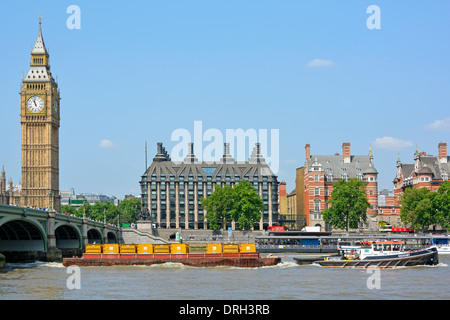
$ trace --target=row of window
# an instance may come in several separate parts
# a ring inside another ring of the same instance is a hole
[[[193,210],[188,210],[189,220],[194,220],[195,214]],[[179,214],[179,218],[180,220],[184,220],[185,216],[185,211],[180,209]],[[167,212],[164,210],[163,212],[161,209],[160,214],[161,220],[167,219],[166,218]],[[171,219],[175,220],[176,218],[176,213],[174,210],[170,210],[170,213]],[[157,216],[157,210],[152,208],[151,212],[153,216]],[[263,212],[263,217],[265,218],[269,216],[268,210]],[[199,211],[198,214],[198,218],[203,217],[203,211]],[[273,213],[272,216],[276,216],[276,213]]]
[[[315,187],[314,190],[314,196],[318,196],[322,195],[320,193],[320,189],[319,187]],[[374,190],[369,190],[369,196],[374,196],[375,194]],[[325,189],[325,196],[329,196],[329,190],[327,189]]]
[[[369,177],[365,178],[363,174],[359,174],[355,177],[359,180],[362,181],[375,182],[377,178],[373,177]],[[325,181],[334,181],[334,176],[330,174],[324,175]],[[343,174],[342,174],[340,179],[347,181],[348,181],[349,178],[347,174],[345,173]],[[320,182],[320,175],[314,175],[314,182]]]
[[[33,64],[43,64],[44,62],[44,58],[33,58],[32,61],[33,59]]]
[[[314,213],[318,213],[322,211],[321,208],[321,200],[319,199],[315,199],[314,202]],[[378,208],[375,206],[371,205],[370,208],[370,210],[375,210]],[[325,209],[328,209],[328,205],[329,204],[325,203]]]
[[[31,90],[44,90],[46,89],[46,85],[44,84],[27,84],[26,87],[26,89]]]
[[[207,192],[212,192],[214,188],[214,183],[210,182],[194,184],[192,181],[187,184],[189,194],[193,194],[196,188],[199,193],[206,189]],[[253,183],[253,186],[258,193],[261,186],[261,192],[264,194],[269,192],[269,186],[267,182],[260,183],[262,184],[257,183]],[[149,184],[152,194],[157,192],[158,188],[157,182],[153,182]],[[159,183],[159,187],[161,194],[165,194],[167,190],[167,184],[163,183]],[[169,191],[174,194],[176,191],[176,187],[174,182],[170,182],[168,186]],[[182,186],[178,186],[179,194],[183,195],[185,191],[185,186],[181,185]],[[147,194],[148,190],[143,183],[141,186],[143,194]],[[277,188],[272,188],[272,193],[274,196],[277,192]],[[228,182],[227,185],[231,186]]]
[[[151,179],[152,180],[154,181],[159,180],[163,181],[167,180],[165,174],[161,174],[161,175],[158,180],[156,174],[152,174]],[[221,182],[222,178],[221,174],[217,174],[213,179]],[[199,174],[198,174],[196,178],[196,180],[201,181],[205,180],[204,179],[203,175]],[[212,172],[208,171],[206,179],[208,180],[212,180]],[[185,180],[185,177],[183,173],[178,176],[178,180],[183,181]],[[194,176],[191,174],[189,174],[187,180],[190,181],[194,181]],[[234,180],[238,181],[242,179],[241,178],[238,174],[234,175]],[[262,178],[263,182],[268,180],[268,176],[263,174]],[[231,176],[228,174],[226,174],[224,180],[231,180]],[[169,180],[173,181],[175,180],[175,176],[171,174],[169,177]],[[253,180],[257,180],[261,178],[257,175],[253,175]],[[249,180],[249,175],[245,175],[243,180]],[[211,169],[213,168],[208,168]]]
[[[213,188],[216,183],[214,182],[205,182],[201,183],[193,182],[189,182],[187,183],[188,189],[193,189],[196,185],[198,189],[202,189],[204,185],[207,189],[213,189]],[[175,182],[172,182],[168,183],[159,183],[160,189],[165,189],[168,184],[170,189],[175,189],[176,187]],[[260,183],[256,182],[252,183],[251,183],[255,188],[259,188],[259,184],[264,189],[268,189],[270,182],[269,183],[265,182]],[[151,182],[149,184],[152,190],[156,190],[157,188],[158,182]],[[184,189],[185,187],[182,183],[180,186],[179,184],[179,189]],[[224,184],[231,186],[231,185],[228,181]],[[143,188],[146,184],[140,184]]]

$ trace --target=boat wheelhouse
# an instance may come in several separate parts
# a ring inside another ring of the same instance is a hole
[[[362,260],[368,257],[379,257],[395,255],[399,253],[404,251],[404,247],[405,243],[402,241],[397,241],[375,241],[371,243],[369,242],[364,242],[360,248],[359,254],[359,258]]]

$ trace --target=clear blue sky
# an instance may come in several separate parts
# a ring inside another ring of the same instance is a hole
[[[340,151],[343,142],[351,142],[352,155],[368,154],[371,143],[376,167],[379,172],[379,189],[392,188],[398,151],[403,161],[412,162],[416,143],[421,151],[437,155],[437,144],[442,141],[450,143],[450,33],[450,4],[449,0],[415,1],[350,0],[308,1],[289,0],[199,1],[74,1],[25,1],[4,3],[0,23],[1,45],[0,56],[1,65],[0,92],[2,97],[0,123],[0,163],[5,165],[7,176],[17,183],[21,177],[19,98],[22,71],[28,71],[31,49],[37,37],[39,12],[42,12],[45,45],[50,49],[52,73],[58,76],[61,93],[60,164],[60,190],[67,190],[73,187],[77,193],[93,192],[111,194],[121,198],[126,194],[140,194],[139,181],[144,171],[144,144],[148,140],[149,164],[155,153],[157,142],[162,141],[169,152],[178,143],[170,141],[173,130],[184,128],[193,133],[195,121],[202,121],[204,131],[213,128],[223,131],[227,129],[280,129],[279,179],[288,182],[288,192],[295,187],[295,169],[304,165],[305,143],[311,144],[312,154],[333,154]],[[381,10],[381,30],[369,30],[366,25],[368,5],[378,5]],[[66,25],[68,7],[73,4],[81,8],[81,30],[69,30]],[[102,139],[111,142],[102,145]]]

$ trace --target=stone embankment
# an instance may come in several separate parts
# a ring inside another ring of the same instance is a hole
[[[121,229],[121,243],[130,244],[165,244],[170,242],[166,240],[161,237],[153,235],[150,231],[143,230],[129,229]]]
[[[266,235],[265,231],[232,231],[231,236],[228,236],[228,231],[197,230],[176,228],[177,229],[141,229],[138,224],[138,229],[121,229],[121,243],[132,244],[165,244],[175,241],[175,237],[178,232],[183,243],[197,244],[212,242],[223,242],[254,243],[257,236]]]

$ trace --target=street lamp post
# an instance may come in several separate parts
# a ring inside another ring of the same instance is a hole
[[[50,191],[49,196],[49,212],[52,212],[53,210],[53,191]]]

